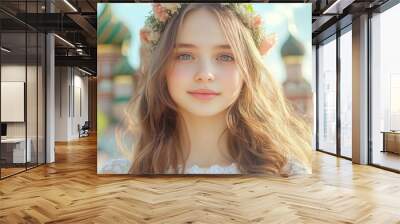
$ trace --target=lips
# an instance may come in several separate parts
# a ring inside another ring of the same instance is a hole
[[[202,100],[207,100],[212,99],[217,96],[221,94],[212,90],[206,89],[195,89],[197,90],[188,91],[189,94],[195,98]]]

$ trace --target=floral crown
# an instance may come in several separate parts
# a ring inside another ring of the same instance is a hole
[[[153,3],[153,9],[151,14],[146,18],[145,25],[140,31],[140,38],[143,44],[148,47],[152,50],[158,44],[160,37],[166,26],[170,18],[171,18],[176,14],[180,13],[183,4],[177,3]],[[254,10],[252,5],[248,3],[220,3],[222,7],[226,7],[234,11],[238,17],[243,23],[246,27],[250,29],[253,38],[261,54],[262,55],[266,54],[271,47],[275,44],[276,40],[275,35],[265,36],[264,31],[262,25],[262,19],[260,15],[256,14]]]

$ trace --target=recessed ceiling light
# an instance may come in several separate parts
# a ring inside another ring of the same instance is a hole
[[[12,51],[4,47],[1,47],[1,51],[3,51],[7,53],[10,53]]]
[[[342,14],[344,9],[353,3],[356,0],[336,0],[325,10],[324,11],[322,14]]]
[[[69,2],[67,1],[69,0],[64,0],[64,1],[73,11],[78,12],[78,10]]]
[[[74,45],[65,39],[60,36],[56,34],[53,35],[65,43],[73,48],[75,48],[75,45]]]
[[[88,75],[92,76],[93,74],[89,72],[78,67],[78,71],[79,70],[84,73]]]

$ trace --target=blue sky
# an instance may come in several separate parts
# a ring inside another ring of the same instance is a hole
[[[285,73],[282,60],[280,54],[280,50],[290,31],[305,45],[306,53],[303,64],[303,76],[311,82],[312,74],[312,68],[311,53],[312,49],[311,42],[312,38],[311,11],[311,3],[253,3],[254,8],[263,18],[265,25],[266,33],[276,33],[277,37],[277,43],[271,51],[265,58],[265,62],[268,68],[278,81],[282,82],[285,77]],[[137,67],[139,63],[139,30],[143,27],[145,19],[151,9],[151,3],[111,3],[113,12],[115,16],[123,21],[133,34],[129,55],[129,60],[133,67]],[[98,14],[100,13],[105,3],[98,3]]]

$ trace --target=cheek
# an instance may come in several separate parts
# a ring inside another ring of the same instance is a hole
[[[220,78],[221,85],[222,85],[225,91],[225,92],[229,93],[233,95],[237,95],[240,91],[243,83],[243,79],[236,68],[226,68],[224,73],[223,71],[220,76]]]
[[[183,92],[181,91],[186,91],[187,89],[188,84],[191,82],[192,78],[192,71],[193,69],[188,66],[175,65],[174,68],[169,70],[166,74],[168,88],[171,95],[172,96],[176,96],[176,93]]]

